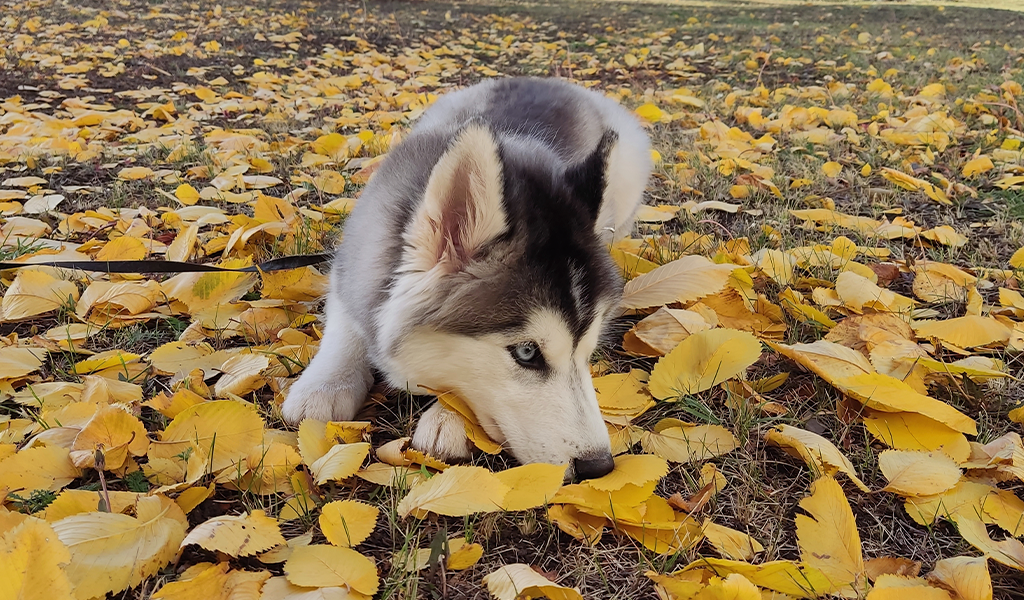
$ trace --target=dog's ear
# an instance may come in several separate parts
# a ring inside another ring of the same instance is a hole
[[[608,129],[602,136],[595,150],[583,161],[569,168],[566,174],[566,179],[572,188],[575,195],[588,209],[590,218],[596,221],[602,208],[604,194],[606,187],[606,176],[609,171],[609,160],[618,140],[617,132]]]
[[[594,223],[594,231],[602,240],[609,241],[615,238],[627,236],[630,232],[626,230],[642,197],[642,193],[647,182],[638,180],[628,181],[623,178],[640,177],[649,173],[650,169],[643,161],[650,161],[648,156],[630,156],[630,145],[622,143],[617,132],[609,129],[602,136],[595,150],[585,159],[568,170],[566,176],[576,195],[588,208]]]
[[[432,170],[426,189],[424,198],[406,234],[406,242],[410,249],[407,258],[412,270],[427,271],[439,266],[446,273],[456,272],[466,266],[484,245],[498,237],[506,230],[507,221],[503,203],[502,166],[496,141],[490,129],[481,123],[471,123],[463,129]]]

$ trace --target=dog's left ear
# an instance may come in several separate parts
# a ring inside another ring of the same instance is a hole
[[[602,239],[607,241],[628,235],[627,227],[630,223],[640,201],[646,181],[625,181],[621,179],[648,172],[637,158],[628,155],[628,145],[621,143],[619,135],[616,131],[609,129],[602,136],[595,150],[583,161],[569,168],[566,177],[575,194],[590,210],[590,216],[594,221],[594,231]]]
[[[444,273],[453,273],[463,269],[486,244],[504,233],[507,223],[503,202],[502,167],[496,140],[488,127],[481,123],[471,123],[463,129],[431,171],[424,198],[405,235],[406,242],[410,249],[407,255],[408,266],[414,270],[426,272],[439,266]]]

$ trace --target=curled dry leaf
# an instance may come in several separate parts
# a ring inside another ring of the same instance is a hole
[[[233,557],[251,556],[285,543],[280,531],[277,519],[270,518],[261,510],[255,510],[248,514],[235,516],[228,515],[212,518],[195,527],[181,543],[181,548],[193,543],[207,550],[221,552]]]
[[[847,475],[856,486],[866,492],[870,489],[859,479],[853,465],[847,457],[827,439],[815,433],[783,424],[770,431],[766,434],[765,439],[768,443],[782,448],[788,453],[804,460],[811,469],[814,476],[834,476],[836,472],[842,472]]]
[[[724,287],[731,273],[736,267],[732,265],[718,265],[700,255],[689,255],[668,263],[633,279],[626,284],[621,304],[625,308],[643,308],[668,304],[675,302],[689,302],[719,291]]]
[[[953,591],[961,600],[993,600],[993,587],[986,557],[979,557],[957,556],[937,561],[932,572],[927,576],[928,580]]]
[[[666,399],[688,394],[694,394],[708,389],[743,372],[761,357],[761,344],[752,334],[742,331],[727,329],[714,329],[696,333],[683,340],[673,351],[658,361],[651,375],[649,387],[653,396],[660,399]]]
[[[578,589],[559,585],[545,577],[526,564],[518,563],[504,566],[484,577],[483,581],[491,595],[497,600],[517,600],[524,597],[531,598],[548,598],[552,600],[583,600],[583,596]]]

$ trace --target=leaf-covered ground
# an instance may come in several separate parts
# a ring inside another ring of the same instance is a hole
[[[4,1],[0,10],[0,260],[170,259],[233,266],[330,249],[373,169],[437,95],[489,76],[564,76],[620,99],[648,124],[659,163],[635,234],[610,249],[629,280],[615,340],[594,359],[595,382],[620,459],[608,478],[559,489],[557,472],[482,453],[472,466],[449,467],[402,447],[428,401],[379,387],[359,423],[304,423],[296,433],[281,422],[277,406],[318,343],[317,309],[326,277],[316,268],[261,274],[109,276],[34,266],[0,271],[0,598],[478,598],[495,597],[616,598],[905,597],[974,599],[1024,597],[1024,506],[1020,352],[1024,350],[1024,251],[1024,13],[901,4],[701,6],[602,3],[264,2],[185,3]]]

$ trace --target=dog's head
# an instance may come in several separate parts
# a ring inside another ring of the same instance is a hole
[[[489,435],[522,462],[570,464],[569,474],[585,478],[605,475],[612,467],[609,439],[590,377],[589,362],[608,320],[616,314],[622,282],[608,254],[600,214],[608,210],[604,180],[618,140],[614,133],[605,133],[589,157],[568,166],[542,144],[514,138],[498,140],[485,125],[473,123],[462,130],[433,169],[424,198],[407,227],[401,268],[380,323],[391,342],[386,370],[393,384],[455,391],[466,400]]]

